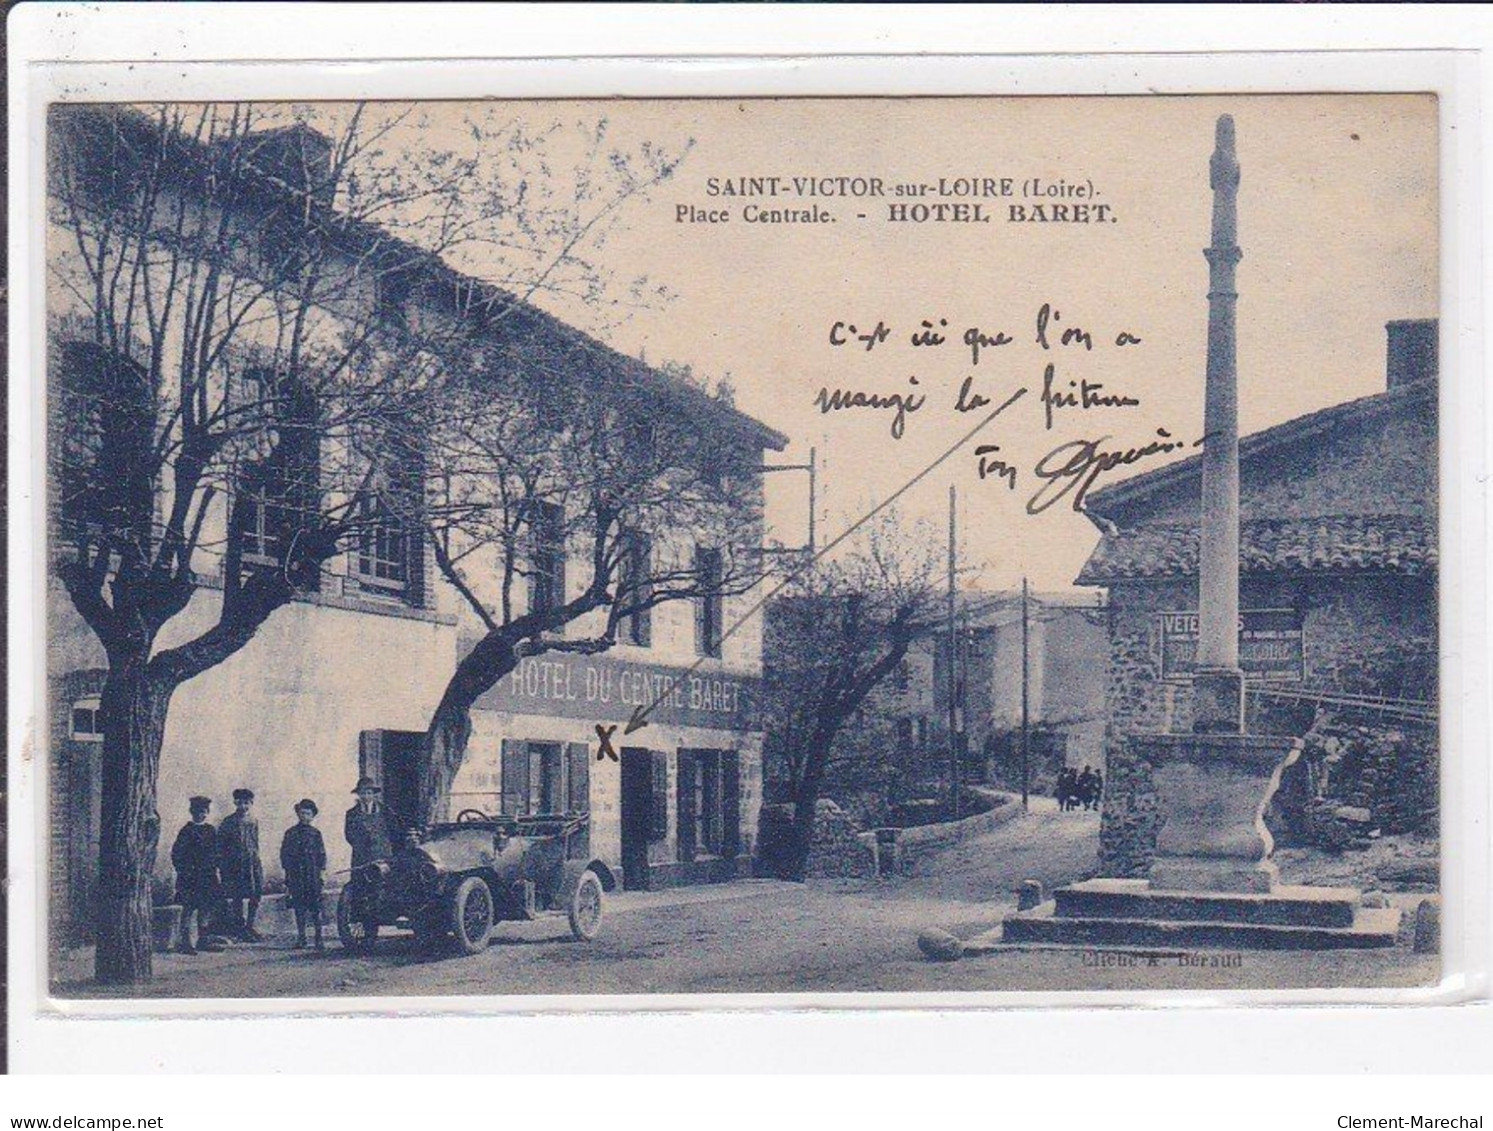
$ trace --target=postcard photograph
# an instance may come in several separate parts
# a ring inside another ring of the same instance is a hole
[[[47,980],[52,998],[328,999],[649,995],[1348,990],[1435,986],[1441,977],[1438,102],[1434,94],[1244,94],[1228,96],[667,99],[159,104],[55,102],[46,113],[46,718],[40,740]]]

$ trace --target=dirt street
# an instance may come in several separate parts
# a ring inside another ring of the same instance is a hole
[[[1060,813],[1043,798],[1033,812],[927,859],[911,875],[890,881],[815,881],[800,885],[761,880],[664,892],[618,893],[608,898],[608,919],[600,938],[588,944],[573,941],[560,917],[500,926],[486,954],[473,957],[421,953],[405,936],[390,936],[373,956],[351,956],[333,942],[324,953],[289,949],[289,939],[193,957],[158,955],[155,979],[143,992],[150,997],[322,997],[414,995],[631,994],[648,993],[1132,989],[1185,985],[1201,989],[1255,986],[1414,985],[1435,980],[1436,962],[1400,947],[1380,953],[1243,954],[1235,965],[1178,967],[1177,961],[1117,967],[1095,966],[1091,952],[1016,950],[939,965],[922,960],[915,943],[919,931],[933,925],[967,938],[992,927],[1014,907],[1013,889],[1024,879],[1039,879],[1046,889],[1092,874],[1097,844],[1097,813]],[[55,992],[60,997],[91,997],[89,952],[76,952],[64,960]]]

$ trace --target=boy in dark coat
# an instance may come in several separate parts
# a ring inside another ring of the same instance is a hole
[[[283,837],[280,854],[290,904],[294,913],[297,929],[297,947],[306,947],[306,926],[309,918],[314,927],[315,949],[323,950],[321,905],[326,854],[321,832],[313,824],[319,809],[311,799],[303,799],[294,806],[298,823],[287,830]]]
[[[243,940],[249,942],[263,941],[254,926],[264,886],[263,870],[259,848],[259,831],[257,821],[251,814],[255,794],[245,787],[233,791],[235,811],[221,822],[218,830],[219,864],[224,896],[229,900],[230,921]],[[247,901],[247,913],[242,905]]]
[[[181,909],[180,932],[177,950],[184,954],[196,954],[197,950],[192,940],[192,918],[196,916],[198,938],[202,935],[219,896],[217,831],[207,821],[211,805],[210,798],[196,795],[189,800],[190,822],[182,827],[173,845],[171,857],[176,874],[175,898]]]

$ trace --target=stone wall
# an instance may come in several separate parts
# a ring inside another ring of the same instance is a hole
[[[1303,614],[1305,678],[1282,687],[1309,691],[1432,701],[1436,698],[1437,620],[1434,579],[1391,576],[1316,575],[1245,580],[1241,586],[1241,609],[1298,608]],[[1129,752],[1127,735],[1189,731],[1192,723],[1188,685],[1161,681],[1158,612],[1190,610],[1197,602],[1194,578],[1115,585],[1110,589],[1110,631],[1105,799],[1101,833],[1101,866],[1104,874],[1134,876],[1146,873],[1155,836],[1155,801],[1148,768]],[[1422,799],[1404,803],[1418,815],[1394,820],[1434,826],[1434,817],[1427,819],[1425,796],[1435,796],[1436,738],[1433,728],[1417,743],[1384,745],[1393,767],[1374,771],[1368,789],[1384,809],[1389,795],[1407,791]],[[1248,698],[1248,729],[1257,733],[1305,735],[1317,714],[1313,705],[1254,694]],[[1368,716],[1361,724],[1380,733],[1393,730],[1397,724]]]
[[[806,869],[806,878],[868,878],[877,875],[876,846],[864,838],[865,831],[831,799],[821,799],[817,802],[814,837]],[[768,875],[783,876],[792,829],[795,807],[792,803],[763,806],[760,816],[759,870]]]

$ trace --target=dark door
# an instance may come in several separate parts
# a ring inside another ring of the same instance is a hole
[[[678,751],[677,774],[677,854],[680,862],[689,863],[694,861],[698,849],[699,801],[699,761],[696,752],[682,748]]]
[[[741,848],[741,836],[740,779],[739,756],[736,751],[723,751],[721,757],[722,820],[723,829],[721,855],[732,860],[739,855]]]
[[[625,888],[631,890],[647,889],[648,884],[648,847],[652,831],[653,795],[652,760],[650,750],[624,746],[620,751],[621,804],[621,854]]]
[[[421,822],[419,799],[419,754],[424,735],[416,732],[386,731],[382,732],[381,750],[383,802],[402,827],[413,827]]]

